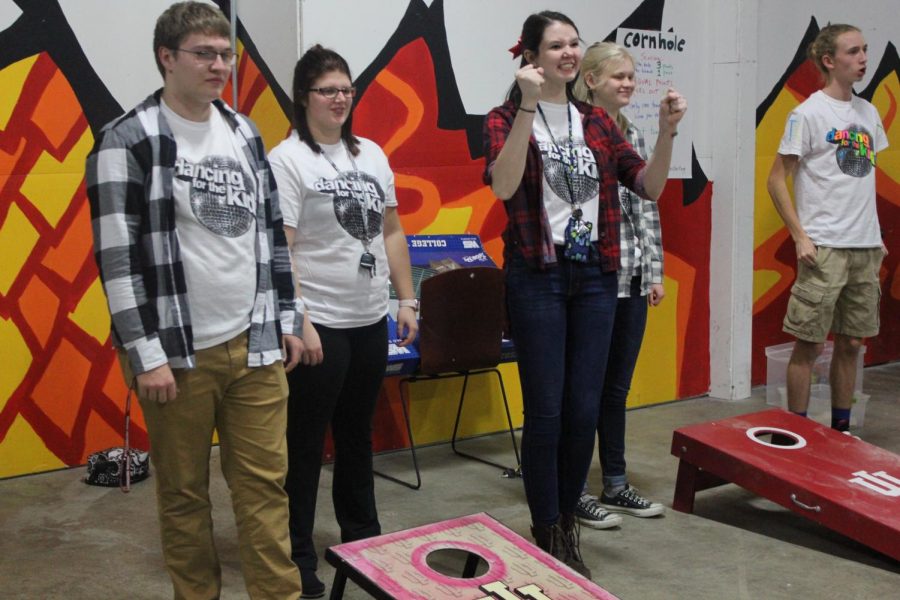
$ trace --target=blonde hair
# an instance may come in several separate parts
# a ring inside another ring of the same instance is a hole
[[[621,45],[611,42],[596,42],[587,48],[582,58],[579,76],[575,84],[573,92],[576,99],[594,104],[592,91],[588,87],[585,80],[586,74],[592,74],[596,77],[600,77],[613,61],[627,60],[634,66],[634,60],[631,54]],[[616,123],[623,132],[627,129],[628,121],[620,111],[616,119]]]
[[[807,56],[815,65],[822,75],[826,83],[829,81],[829,73],[823,62],[823,57],[827,55],[834,56],[837,51],[837,38],[841,35],[848,32],[860,32],[861,30],[853,25],[845,24],[830,24],[820,30],[812,43],[810,43],[807,49]]]

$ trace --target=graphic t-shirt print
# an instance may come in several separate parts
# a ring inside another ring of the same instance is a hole
[[[826,135],[826,141],[836,146],[835,154],[838,166],[844,174],[855,177],[864,177],[870,173],[872,168],[876,163],[876,152],[872,145],[873,140],[869,132],[862,125],[852,124],[847,129],[839,130],[833,127]]]
[[[335,217],[342,228],[352,237],[363,242],[371,241],[382,232],[385,194],[377,179],[367,173],[359,171],[344,171],[333,179],[321,178],[315,182],[314,187],[317,191],[330,194],[332,198]]]
[[[177,179],[187,182],[189,189],[190,206],[194,215],[201,224],[217,235],[233,238],[240,237],[249,231],[255,220],[257,202],[252,177],[243,171],[240,162],[231,157],[212,155],[194,163],[182,157],[178,157],[175,166],[175,175]]]
[[[548,141],[539,141],[538,145],[543,159],[544,175],[550,187],[559,198],[570,204],[583,204],[596,197],[599,191],[599,184],[596,161],[593,153],[582,140],[576,140],[572,145],[571,149],[565,146],[560,147]]]

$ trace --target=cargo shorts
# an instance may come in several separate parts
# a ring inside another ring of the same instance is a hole
[[[814,343],[825,342],[829,332],[859,338],[865,338],[877,335],[880,325],[880,306],[881,290],[879,274],[884,254],[882,248],[841,248],[819,247],[817,251],[817,264],[813,268],[798,260],[797,278],[791,290],[791,295],[782,329],[798,339]]]

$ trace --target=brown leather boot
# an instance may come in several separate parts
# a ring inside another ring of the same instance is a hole
[[[591,570],[585,565],[580,552],[580,527],[573,513],[561,515],[558,528],[560,529],[562,537],[561,542],[565,549],[565,557],[564,562],[570,567],[586,578],[591,579]]]
[[[559,560],[565,562],[566,560],[566,546],[563,540],[563,534],[558,524],[555,523],[551,525],[537,524],[531,526],[532,535],[538,547]]]

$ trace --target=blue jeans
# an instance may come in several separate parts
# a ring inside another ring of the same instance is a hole
[[[632,281],[631,297],[618,299],[613,328],[612,339],[603,385],[600,407],[600,414],[596,429],[599,437],[599,454],[602,470],[604,488],[623,487],[627,482],[625,456],[625,438],[626,402],[646,326],[648,307],[647,297],[640,295],[640,277],[635,277]]]
[[[559,263],[543,271],[531,270],[520,256],[513,254],[506,265],[507,300],[513,339],[516,346],[524,409],[522,448],[522,468],[526,494],[533,524],[554,524],[561,514],[573,514],[592,459],[602,380],[598,382],[597,375],[605,372],[616,304],[617,283],[615,273],[603,274],[598,264],[567,262],[558,251]]]

